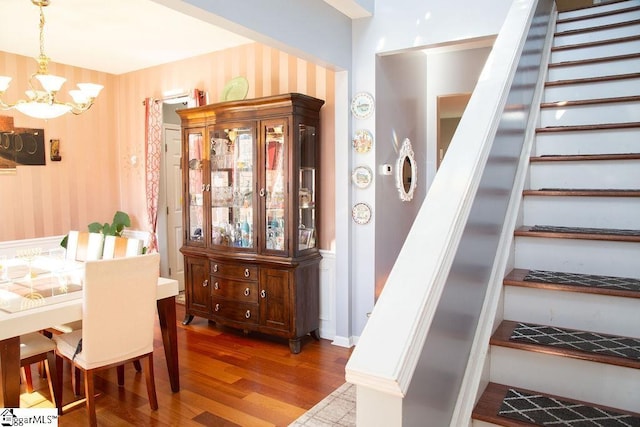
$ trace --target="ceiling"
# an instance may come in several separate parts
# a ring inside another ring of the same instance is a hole
[[[121,74],[249,43],[248,39],[181,13],[150,0],[51,0],[49,6],[45,7],[44,50],[53,63],[60,63],[115,74]],[[0,51],[8,52],[35,58],[39,55],[39,8],[29,0],[0,0]]]

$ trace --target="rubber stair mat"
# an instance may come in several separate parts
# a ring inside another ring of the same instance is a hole
[[[533,282],[559,284],[571,285],[584,287],[608,289],[640,292],[640,280],[631,278],[608,276],[603,276],[539,270],[530,270],[525,276],[523,280]]]
[[[627,193],[634,193],[640,191],[640,189],[620,189],[612,188],[608,189],[598,188],[540,188],[539,191],[564,191],[571,192],[569,191],[578,192],[590,192],[599,193],[597,192],[604,193],[610,192]]]
[[[619,427],[640,427],[640,418],[611,410],[607,410],[543,395],[510,388],[503,400],[498,413],[500,416],[530,423],[541,426]]]
[[[582,351],[594,354],[618,357],[633,360],[640,360],[640,339],[601,334],[593,332],[567,329],[552,326],[523,323],[519,323],[514,329],[509,339],[510,341],[548,346],[558,348]]]
[[[589,234],[603,234],[612,235],[635,236],[640,236],[640,230],[628,229],[619,229],[597,228],[571,227],[561,226],[556,226],[536,225],[531,227],[529,231],[564,233]]]

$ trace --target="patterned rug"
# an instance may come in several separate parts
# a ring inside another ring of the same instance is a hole
[[[511,334],[510,341],[521,342],[582,351],[591,353],[625,358],[633,360],[640,360],[640,339],[607,335],[591,332],[566,329],[548,326],[519,323]]]
[[[510,388],[502,403],[498,414],[501,416],[535,424],[539,426],[621,427],[640,427],[640,418],[620,413],[557,399],[538,394],[534,394]]]
[[[346,427],[356,427],[356,386],[353,384],[345,383],[316,405],[292,423],[290,427],[306,426],[309,427],[333,427],[337,426]]]
[[[530,270],[523,280],[542,283],[553,283],[587,287],[617,290],[634,291],[640,292],[640,280],[631,278],[568,273],[539,270]]]

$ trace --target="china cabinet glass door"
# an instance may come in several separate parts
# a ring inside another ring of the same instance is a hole
[[[286,120],[274,120],[272,121],[262,122],[264,149],[263,157],[264,161],[264,178],[262,194],[264,201],[264,225],[266,250],[285,251],[287,239],[286,233],[287,225],[287,219],[285,205],[287,186],[285,178],[285,165],[287,164],[285,144],[286,138]]]
[[[225,126],[221,125],[219,129],[215,128],[209,129],[210,143],[211,220],[212,227],[211,244],[239,248],[254,248],[254,242],[254,163],[255,129],[252,125]]]
[[[300,163],[299,174],[299,191],[298,244],[299,251],[316,247],[316,199],[317,195],[316,184],[316,131],[315,127],[303,124],[298,124],[298,132]]]
[[[187,217],[188,243],[194,244],[204,244],[204,196],[206,189],[206,185],[204,181],[205,176],[203,170],[205,158],[205,153],[203,144],[204,136],[204,129],[187,129],[188,153],[188,175],[187,192],[188,208]]]

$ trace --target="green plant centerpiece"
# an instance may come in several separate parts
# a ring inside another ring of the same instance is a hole
[[[117,211],[114,216],[111,224],[107,223],[94,222],[88,225],[89,232],[101,233],[106,236],[111,235],[121,237],[122,233],[125,227],[130,227],[131,223],[129,215],[126,213],[121,211]],[[68,235],[66,235],[61,242],[60,245],[65,248],[67,247]]]

